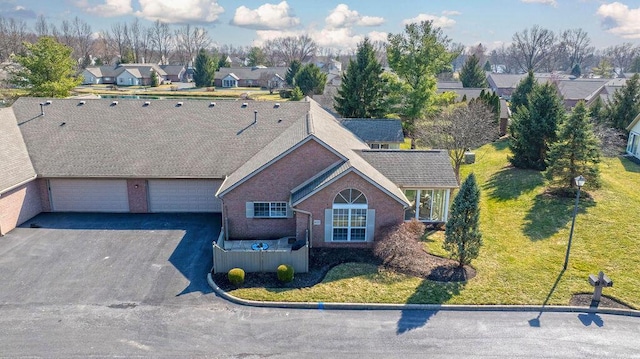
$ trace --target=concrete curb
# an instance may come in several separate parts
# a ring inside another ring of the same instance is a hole
[[[247,300],[233,296],[221,289],[213,280],[211,273],[208,273],[207,280],[210,286],[217,295],[233,303],[246,306],[273,308],[306,309],[351,310],[423,310],[440,311],[444,310],[449,311],[491,311],[514,312],[557,312],[580,313],[593,313],[602,314],[621,315],[640,318],[640,311],[623,309],[607,308],[576,307],[574,306],[545,306],[523,305],[452,305],[430,304],[394,304],[372,303],[346,303],[324,302],[272,302]]]

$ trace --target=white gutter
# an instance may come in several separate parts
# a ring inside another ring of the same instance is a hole
[[[38,175],[34,175],[34,176],[17,184],[10,187],[4,190],[0,191],[0,197],[6,193],[11,191],[19,187],[36,179]]]

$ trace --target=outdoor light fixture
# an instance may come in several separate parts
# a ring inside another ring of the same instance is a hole
[[[572,222],[568,244],[564,263],[563,270],[566,270],[568,263],[571,246],[573,233],[574,229],[578,206],[580,195],[581,187],[586,183],[586,179],[581,175],[573,179],[578,189],[577,192],[575,204],[574,209]]]

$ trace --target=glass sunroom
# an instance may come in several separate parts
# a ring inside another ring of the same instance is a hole
[[[422,222],[431,223],[447,222],[447,218],[449,203],[450,189],[405,189],[403,192],[412,205],[405,210],[405,220],[408,221],[414,218]]]

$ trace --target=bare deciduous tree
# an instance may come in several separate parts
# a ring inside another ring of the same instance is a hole
[[[26,24],[24,21],[11,18],[6,18],[0,17],[0,60],[6,60],[13,54],[18,54],[22,52],[24,48],[22,44],[28,39],[29,35]]]
[[[542,28],[535,24],[533,27],[514,34],[512,38],[511,54],[521,70],[526,72],[531,71],[537,71],[549,55],[555,42],[555,36],[553,31]]]
[[[594,47],[590,46],[591,40],[587,32],[580,28],[565,30],[560,37],[560,42],[568,57],[565,70],[571,70],[576,65],[580,66],[580,68],[583,68],[585,59],[594,53],[595,49]]]
[[[171,33],[169,25],[158,20],[154,24],[151,29],[151,38],[155,51],[159,54],[161,64],[168,64],[170,57],[170,53],[173,49],[174,43],[174,39]]]
[[[494,120],[495,116],[489,108],[481,101],[472,101],[468,104],[459,104],[446,109],[431,122],[424,122],[419,131],[419,137],[421,141],[434,147],[448,150],[451,159],[454,167],[455,174],[459,181],[460,168],[464,160],[464,153],[470,149],[474,149],[492,141],[498,137],[498,126]]]
[[[638,47],[634,47],[632,43],[627,42],[620,45],[611,46],[605,49],[604,51],[607,57],[609,57],[610,61],[614,67],[614,71],[615,71],[619,74],[624,73],[630,66],[633,60],[640,52]]]
[[[175,31],[176,48],[178,60],[181,64],[186,64],[191,61],[194,61],[196,55],[200,48],[207,49],[207,50],[211,47],[212,41],[206,29],[197,26],[192,28],[190,24],[186,24]]]
[[[267,56],[269,60],[274,59],[277,65],[284,65],[286,66],[294,60],[298,60],[303,63],[307,62],[315,56],[317,49],[316,43],[308,35],[302,35],[298,36],[280,37],[267,41],[263,47],[267,50]]]

